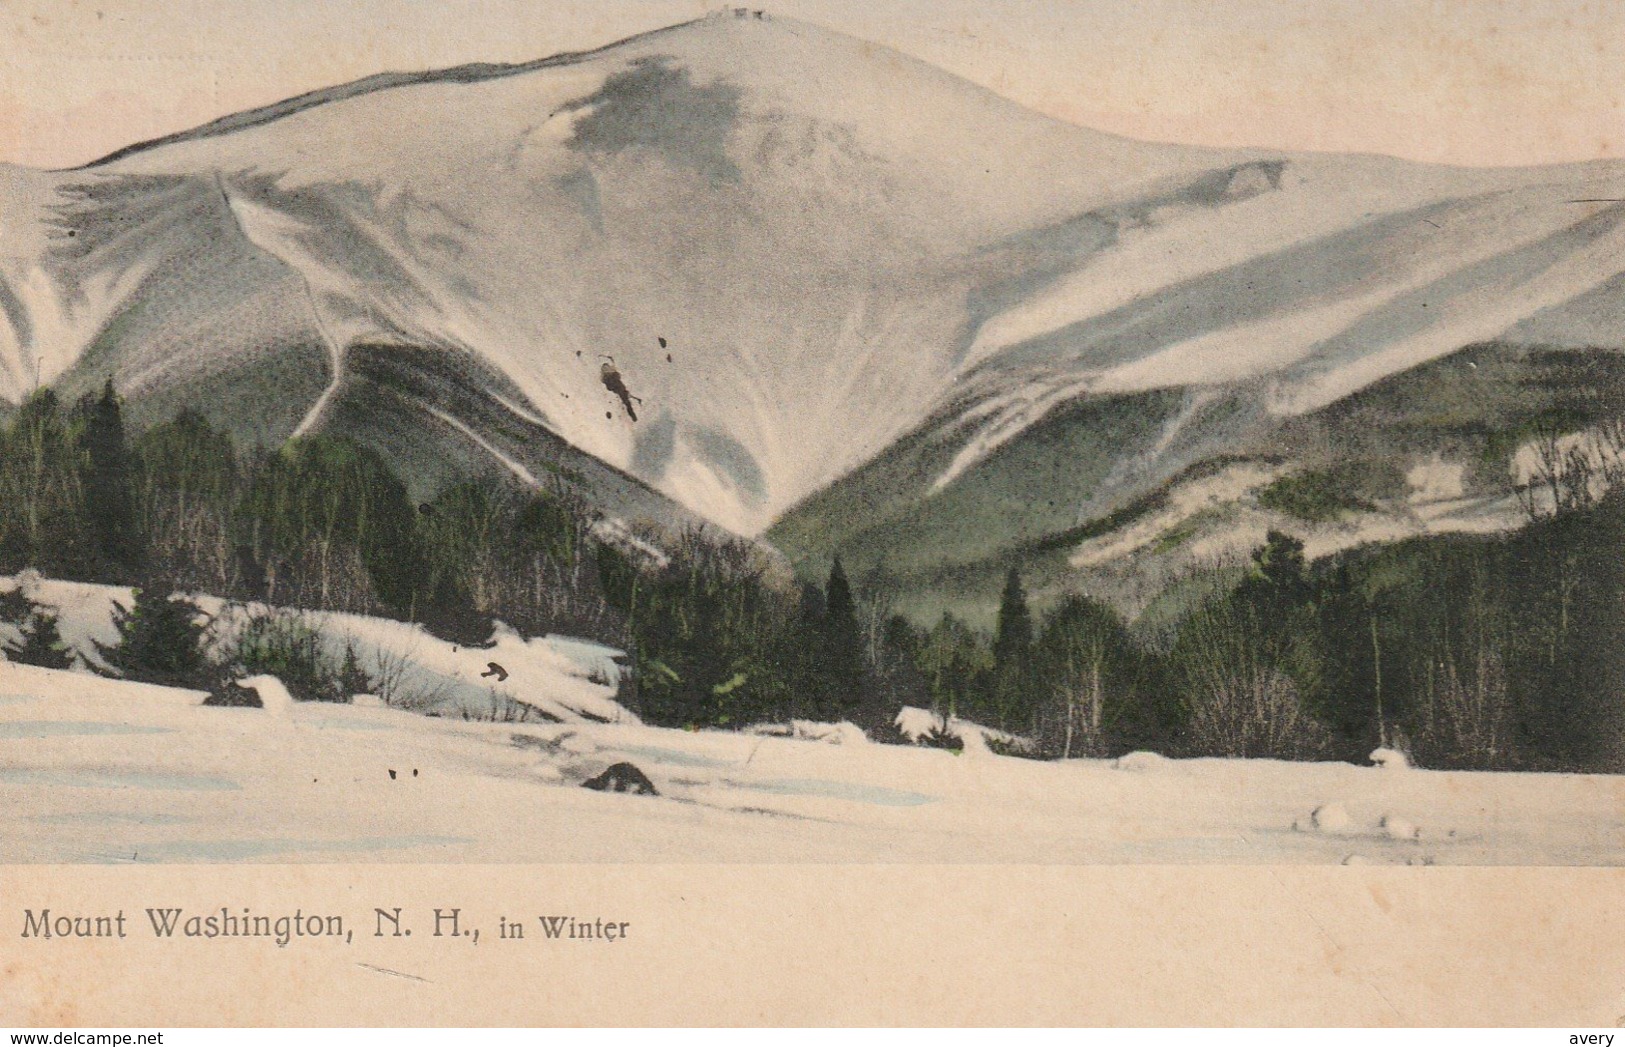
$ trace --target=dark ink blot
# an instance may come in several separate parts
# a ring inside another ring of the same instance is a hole
[[[666,361],[671,364],[672,361],[672,354],[668,353],[666,356]]]
[[[388,773],[391,780],[396,780],[397,774],[394,769],[389,769]]]
[[[658,796],[659,792],[644,772],[632,763],[621,762],[613,765],[598,776],[583,782],[582,787],[600,791],[627,792],[639,795],[649,795]]]
[[[667,348],[668,344],[666,338],[662,336],[657,336],[657,340],[661,348]]]
[[[643,400],[630,393],[612,358],[606,355],[601,368],[601,381],[605,388],[619,397],[630,419],[635,422],[638,418],[631,402],[635,400],[641,404]]]

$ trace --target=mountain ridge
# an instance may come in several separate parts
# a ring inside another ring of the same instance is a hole
[[[722,14],[531,62],[374,75],[128,147],[78,169],[0,172],[0,400],[18,401],[33,384],[93,385],[108,377],[156,416],[195,395],[218,420],[264,444],[334,424],[336,396],[390,398],[366,383],[405,367],[421,395],[394,443],[403,473],[442,477],[478,462],[531,476],[567,447],[654,493],[622,499],[626,512],[685,513],[755,536],[939,415],[966,438],[923,493],[935,498],[1061,405],[1168,388],[1257,417],[1292,416],[1468,344],[1527,329],[1551,342],[1612,329],[1620,311],[1604,291],[1625,269],[1625,208],[1567,203],[1625,186],[1625,163],[1506,169],[1450,168],[1375,157],[1150,144],[1063,124],[899,53],[792,20]],[[1105,488],[1063,491],[1080,520],[1152,489],[1191,463],[1178,446],[1226,446],[1244,433],[1200,406],[1149,444],[1125,431]],[[600,355],[611,355],[644,406],[632,424],[596,379]],[[422,360],[437,353],[486,384],[476,399]],[[269,422],[242,418],[258,402],[276,406]]]
[[[129,144],[87,163],[57,170],[80,171],[101,167],[152,149],[251,128],[321,105],[344,100],[376,91],[425,83],[448,82],[471,83],[584,60],[623,45],[673,31],[699,20],[689,20],[631,36],[597,48],[560,52],[540,58],[518,63],[473,62],[423,71],[384,71],[332,86],[313,89],[261,106],[223,116],[188,129]]]

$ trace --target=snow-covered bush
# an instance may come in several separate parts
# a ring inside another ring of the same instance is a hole
[[[963,751],[965,747],[964,741],[959,734],[944,726],[939,726],[921,734],[915,739],[915,743],[925,747],[941,749],[957,752]]]
[[[115,644],[95,644],[107,665],[125,679],[181,687],[207,686],[214,669],[205,652],[213,623],[196,604],[159,584],[136,589],[130,607],[114,602],[113,622],[118,638]]]
[[[995,755],[1017,758],[1040,760],[1048,758],[1038,746],[1029,740],[1013,736],[997,736],[991,734],[983,736],[987,749]]]
[[[321,633],[304,614],[288,610],[256,608],[247,612],[234,631],[222,660],[235,676],[274,676],[297,701],[348,702],[354,682],[342,679],[341,664],[326,651]]]
[[[37,605],[18,627],[20,642],[0,644],[0,649],[8,661],[52,669],[70,669],[74,664],[74,655],[70,647],[63,640],[58,629],[58,616]]]
[[[1114,760],[1112,766],[1118,770],[1141,773],[1158,771],[1166,768],[1169,763],[1167,758],[1158,753],[1146,751],[1135,751],[1123,755]]]

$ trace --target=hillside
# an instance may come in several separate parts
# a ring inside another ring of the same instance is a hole
[[[359,434],[385,451],[422,496],[465,472],[496,468],[537,483],[560,475],[624,518],[697,519],[782,542],[804,563],[825,558],[854,526],[896,526],[895,556],[940,560],[938,520],[996,518],[990,545],[946,552],[959,563],[1091,525],[1207,460],[1245,452],[1279,425],[1476,342],[1618,347],[1625,205],[1580,202],[1625,195],[1625,164],[1492,171],[1438,168],[1375,157],[1213,150],[1135,142],[1048,120],[909,57],[789,19],[728,16],[687,23],[593,51],[525,64],[377,76],[128,149],[79,171],[0,170],[0,400],[16,404],[42,383],[75,393],[114,379],[139,425],[194,405],[241,441],[270,444],[324,429]],[[854,469],[885,470],[902,455],[914,464],[880,507],[865,496],[826,520]],[[599,381],[600,355],[612,356],[640,405],[635,423]],[[979,525],[950,540],[983,542]]]

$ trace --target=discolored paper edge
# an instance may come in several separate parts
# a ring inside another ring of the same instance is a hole
[[[0,867],[0,1023],[13,1026],[420,1025],[1609,1025],[1625,1022],[1625,922],[1620,871],[1577,869],[1372,869],[1241,867],[751,866],[326,866]],[[342,917],[349,940],[247,937],[156,938],[147,908],[208,915],[224,909],[276,918],[295,913]],[[186,48],[76,54],[77,62],[168,63],[179,83],[202,89],[212,75],[209,26],[194,26]],[[26,912],[94,918],[125,914],[126,938],[24,938]],[[625,939],[546,940],[540,916],[625,923]],[[433,933],[436,908],[483,937]],[[96,96],[80,108],[117,114],[139,103]],[[398,915],[412,936],[379,933],[379,909]],[[525,940],[501,939],[499,918],[526,926]],[[151,16],[162,4],[101,5]],[[63,43],[51,38],[41,53],[55,62]],[[51,17],[54,6],[40,1],[22,6]],[[39,82],[42,94],[72,85]],[[591,18],[580,4],[567,17]]]
[[[0,876],[0,1014],[20,1027],[704,1025],[966,1025],[1613,1026],[1625,1015],[1625,871],[1577,869],[924,866],[368,866],[7,867]],[[315,917],[324,930],[339,916],[346,937],[188,936],[157,937],[148,908],[204,917]],[[125,914],[125,938],[21,938],[22,911],[47,907],[54,917]],[[624,927],[624,937],[547,938],[540,916]],[[524,939],[501,936],[503,923],[523,925]]]

